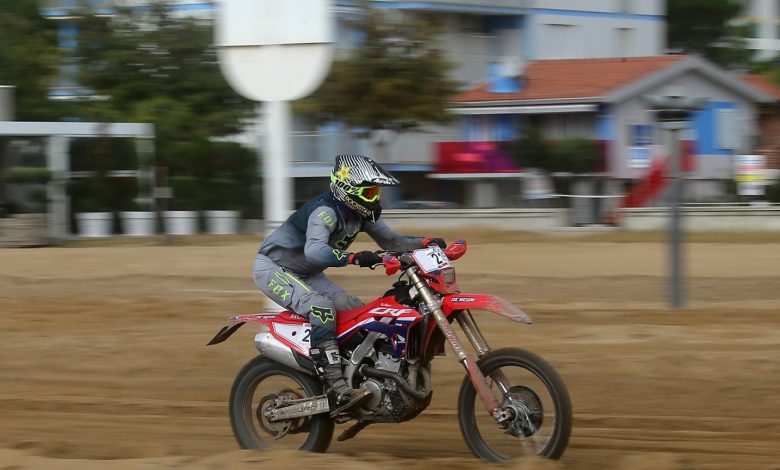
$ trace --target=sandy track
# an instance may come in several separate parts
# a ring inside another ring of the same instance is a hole
[[[62,248],[0,251],[0,327],[3,334],[0,369],[0,468],[247,468],[266,464],[285,469],[329,463],[355,469],[365,460],[375,467],[429,468],[442,463],[455,468],[478,468],[461,439],[453,409],[463,372],[451,356],[434,361],[434,400],[418,420],[400,425],[375,425],[349,443],[334,443],[328,456],[315,459],[295,453],[259,454],[236,452],[226,413],[227,394],[236,371],[254,355],[249,327],[221,346],[204,347],[229,314],[262,310],[262,301],[247,275],[255,243],[238,242],[214,246]],[[558,368],[570,388],[575,412],[575,427],[570,447],[561,462],[514,462],[515,468],[654,468],[780,468],[780,297],[780,246],[773,244],[696,243],[688,250],[690,309],[665,311],[664,246],[654,243],[557,242],[475,245],[458,266],[464,291],[490,291],[522,305],[537,321],[532,327],[511,324],[483,313],[477,318],[494,347],[521,346],[543,355]],[[380,274],[346,267],[333,277],[366,300],[378,294],[390,283]]]

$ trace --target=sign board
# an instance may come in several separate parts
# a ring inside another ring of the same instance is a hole
[[[628,148],[628,168],[642,169],[650,167],[651,159],[651,151],[650,147],[642,146],[632,146]]]
[[[222,27],[217,33],[217,46],[286,45],[328,43],[330,38],[328,21],[322,21],[328,17],[327,3],[320,0],[284,0],[280,1],[264,0],[223,0],[219,13],[219,25],[230,25],[229,29]]]
[[[288,101],[303,98],[315,90],[321,83],[329,70],[332,57],[332,42],[333,30],[330,0],[218,0],[215,39],[221,68],[230,85],[240,94],[253,101]]]
[[[735,155],[735,179],[737,183],[737,191],[740,196],[759,196],[764,195],[765,189],[766,158],[762,155]]]

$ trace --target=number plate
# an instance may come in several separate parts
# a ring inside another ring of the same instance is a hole
[[[443,269],[451,266],[449,260],[442,249],[437,246],[416,250],[415,250],[412,255],[415,261],[424,272],[429,273]]]
[[[302,350],[308,351],[310,347],[310,332],[311,328],[309,323],[290,325],[286,324],[274,324],[273,327],[275,332],[280,336]]]

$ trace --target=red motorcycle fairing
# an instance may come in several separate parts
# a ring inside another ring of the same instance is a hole
[[[529,324],[533,323],[531,317],[520,310],[508,301],[498,296],[479,294],[469,294],[457,293],[443,296],[441,306],[443,312],[450,322],[453,320],[453,313],[465,310],[487,310],[515,321]],[[444,338],[434,321],[430,323],[425,334],[424,349],[428,357],[432,357],[442,351]]]
[[[363,328],[381,330],[390,338],[398,354],[402,354],[405,349],[405,339],[410,328],[422,319],[422,315],[416,310],[397,302],[391,295],[373,301],[366,305],[337,313],[337,336],[340,342],[346,340],[353,334]],[[207,345],[211,345],[223,342],[245,323],[260,323],[266,325],[273,337],[300,354],[308,355],[311,329],[307,318],[289,311],[284,311],[279,313],[264,313],[239,315],[231,317],[228,322]],[[385,324],[385,328],[378,323]]]
[[[393,296],[389,296],[377,299],[363,306],[337,313],[337,334],[339,341],[343,341],[347,339],[355,332],[361,329],[360,327],[376,321],[382,321],[385,317],[391,320],[383,320],[387,323],[392,323],[401,322],[408,323],[410,327],[423,318],[421,313],[414,309],[405,305],[398,303]]]
[[[487,310],[495,313],[514,321],[530,324],[533,324],[531,317],[508,301],[500,297],[491,295],[479,294],[470,294],[459,293],[446,295],[442,299],[442,309],[446,316],[450,316],[452,312],[462,310]]]

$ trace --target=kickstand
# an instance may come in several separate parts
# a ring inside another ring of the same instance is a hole
[[[353,438],[362,430],[370,424],[369,422],[358,422],[343,432],[337,437],[337,441],[342,442]]]

